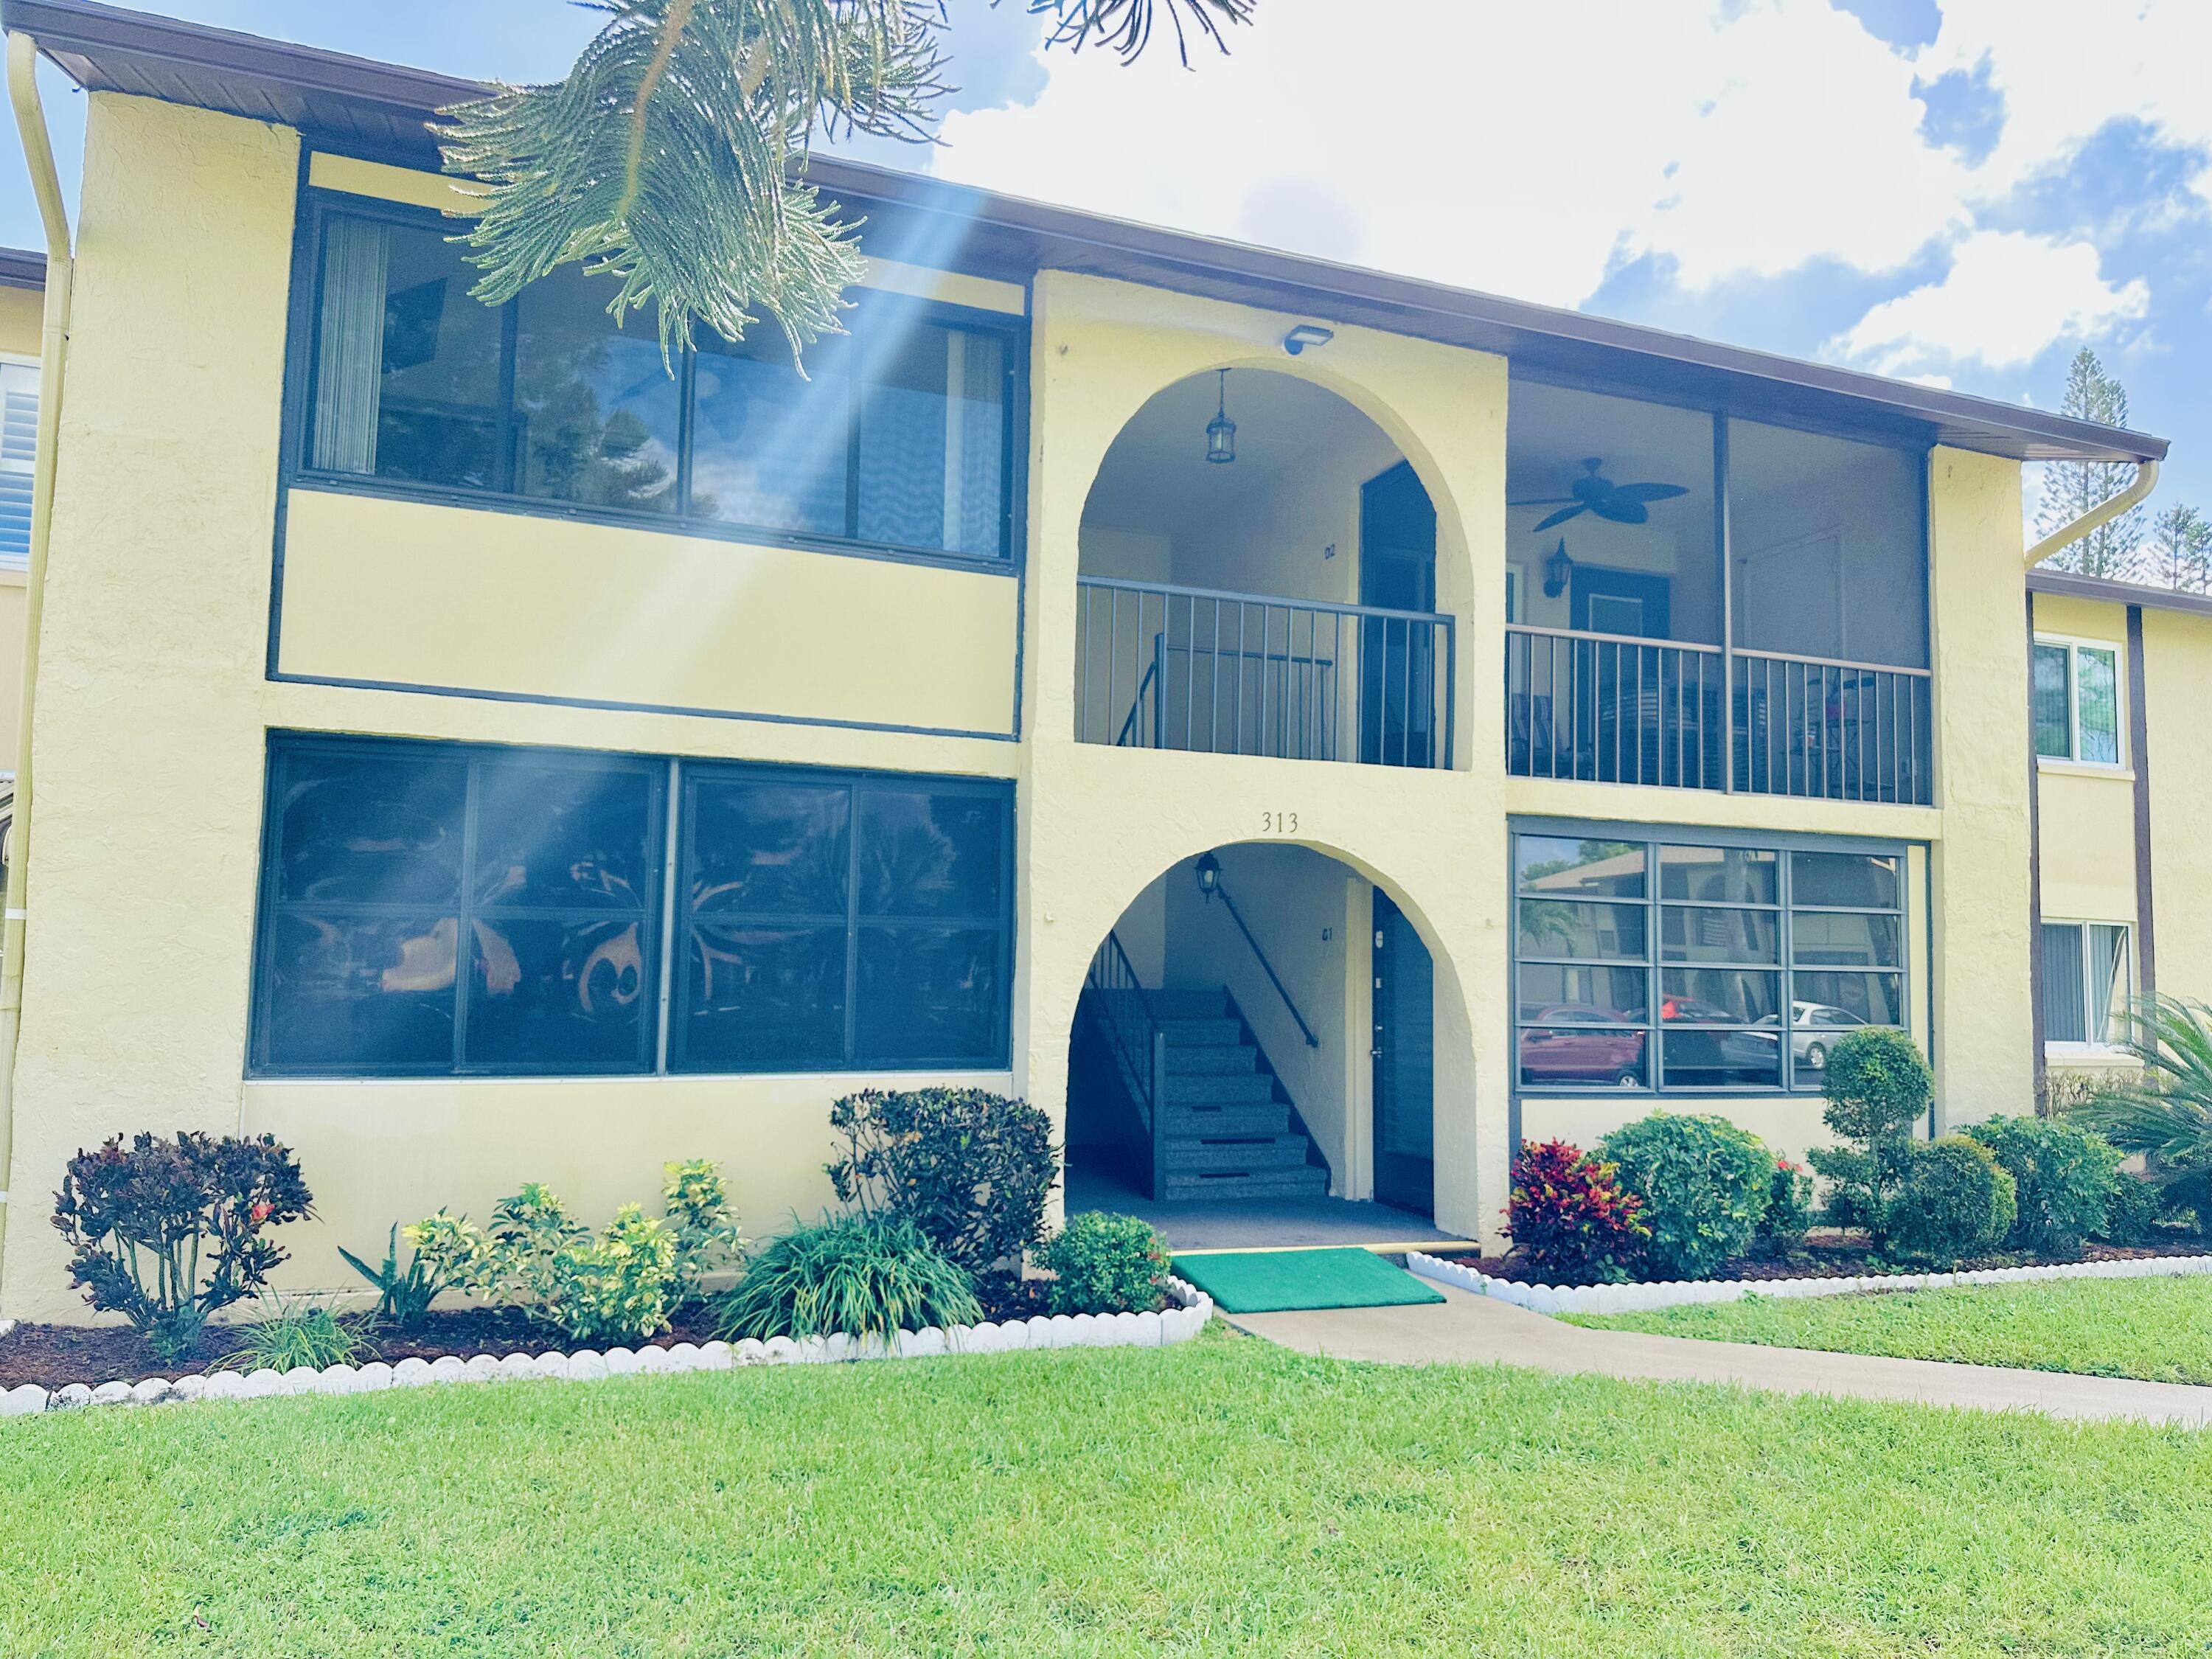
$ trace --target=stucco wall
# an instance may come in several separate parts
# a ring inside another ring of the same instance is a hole
[[[2123,752],[2130,763],[2116,769],[2045,759],[2038,763],[2042,914],[2048,920],[2133,923],[2136,913],[2132,756],[2127,756],[2126,710],[2123,702]],[[2125,606],[2039,594],[2034,602],[2036,632],[2110,645],[2117,655],[2124,701],[2128,668]]]
[[[2150,816],[2158,982],[2160,991],[2212,1001],[2212,767],[2203,761],[2208,714],[2212,714],[2212,618],[2148,609],[2144,611],[2145,661],[2150,743]]]

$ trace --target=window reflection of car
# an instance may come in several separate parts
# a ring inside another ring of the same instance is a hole
[[[1560,1004],[1541,1007],[1534,1016],[1551,1029],[1522,1030],[1520,1038],[1520,1064],[1524,1082],[1534,1085],[1600,1083],[1625,1087],[1640,1087],[1644,1083],[1646,1032],[1632,1025],[1619,1012],[1588,1004]]]
[[[1722,1006],[1685,996],[1669,995],[1662,1000],[1661,1021],[1669,1028],[1667,1068],[1671,1080],[1680,1070],[1686,1079],[1692,1072],[1711,1072],[1703,1081],[1710,1085],[1740,1084],[1762,1079],[1771,1084],[1779,1079],[1777,1038],[1771,1030],[1741,1030],[1718,1031],[1682,1030],[1674,1028],[1741,1024],[1744,1017]],[[1756,1023],[1771,1027],[1777,1017],[1771,1015]]]
[[[1824,1070],[1831,1047],[1850,1030],[1866,1028],[1869,1022],[1845,1009],[1806,1001],[1792,1002],[1792,1048],[1796,1061],[1814,1071]],[[1778,1024],[1778,1016],[1769,1015],[1758,1023],[1771,1028]]]

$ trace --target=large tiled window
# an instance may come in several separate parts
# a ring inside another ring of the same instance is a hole
[[[263,1075],[501,1075],[996,1067],[1006,1063],[1012,935],[1012,794],[1002,783],[690,763],[567,751],[279,734],[271,742],[251,1065]],[[672,850],[665,812],[677,805]]]
[[[779,328],[765,319],[739,343],[702,331],[698,346],[665,362],[650,310],[617,325],[605,310],[615,284],[565,267],[496,309],[470,297],[477,274],[446,219],[310,195],[311,305],[299,335],[297,465],[303,476],[329,483],[496,497],[557,511],[676,522],[699,532],[805,538],[890,551],[994,561],[1010,557],[1018,321],[866,292],[849,314],[850,332],[811,347],[802,375]]]
[[[1624,1089],[1695,1093],[1816,1089],[1830,1047],[1850,1029],[1907,1024],[1904,850],[1829,843],[1720,843],[1688,830],[1669,837],[1596,827],[1516,833],[1516,1007],[1519,1086],[1524,1090]]]

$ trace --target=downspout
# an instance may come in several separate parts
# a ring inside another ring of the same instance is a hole
[[[2160,462],[2147,458],[2138,463],[2136,477],[2129,486],[2026,550],[2024,565],[2032,569],[2070,544],[2142,502],[2153,492],[2160,474]]]
[[[7,35],[7,83],[47,243],[40,362],[41,374],[26,589],[22,674],[15,750],[13,812],[7,856],[4,920],[0,920],[0,1269],[4,1269],[9,1184],[11,1175],[15,1060],[20,1031],[27,915],[27,876],[33,805],[32,738],[73,278],[70,228],[37,83],[38,45],[29,34],[13,31]]]

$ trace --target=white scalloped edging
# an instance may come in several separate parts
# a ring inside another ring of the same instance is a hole
[[[946,1329],[901,1330],[890,1340],[839,1334],[824,1338],[752,1340],[594,1351],[409,1359],[279,1372],[269,1370],[110,1382],[95,1388],[76,1382],[52,1390],[29,1383],[0,1393],[0,1418],[108,1404],[146,1406],[208,1400],[243,1400],[295,1394],[348,1395],[437,1384],[538,1380],[595,1381],[615,1376],[724,1370],[759,1364],[835,1363],[1061,1348],[1174,1346],[1200,1334],[1215,1310],[1211,1297],[1172,1276],[1166,1289],[1176,1306],[1164,1312],[1044,1316]]]
[[[1611,1315],[1696,1304],[1736,1302],[1750,1296],[1799,1298],[1860,1293],[2069,1279],[2187,1276],[2212,1273],[2212,1255],[2135,1258],[2102,1261],[1954,1272],[1721,1281],[1675,1281],[1576,1286],[1534,1285],[1493,1277],[1464,1265],[1410,1251],[1407,1267],[1416,1274],[1542,1313]]]

